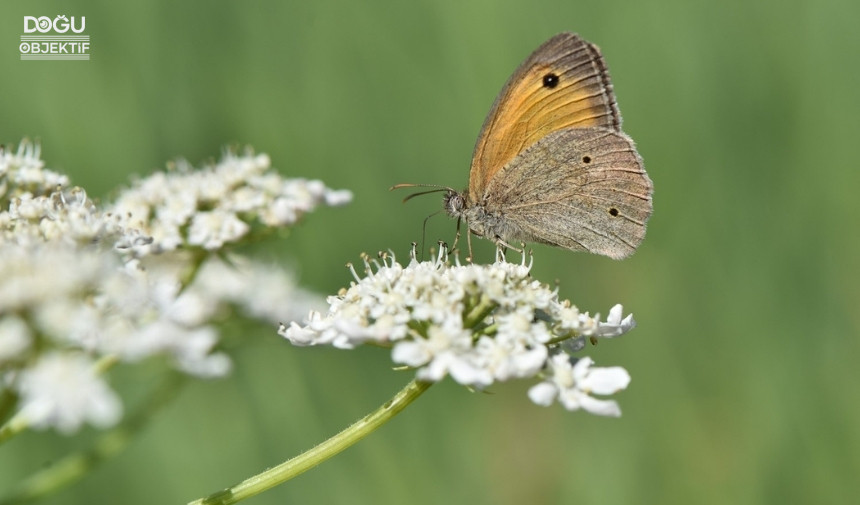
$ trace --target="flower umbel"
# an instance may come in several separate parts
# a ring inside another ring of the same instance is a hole
[[[353,196],[348,190],[336,190],[326,187],[320,180],[285,179],[272,169],[270,158],[264,154],[255,155],[249,152],[240,155],[227,151],[218,163],[197,169],[184,161],[174,162],[169,171],[157,173],[136,182],[132,188],[125,190],[108,211],[119,218],[123,226],[140,230],[154,239],[144,247],[138,248],[137,254],[171,251],[184,246],[200,247],[210,251],[219,249],[226,244],[238,242],[252,231],[252,227],[282,228],[293,225],[306,213],[321,205],[345,205]]]
[[[614,402],[592,398],[589,394],[611,394],[626,387],[630,376],[621,368],[596,368],[587,356],[576,361],[567,353],[585,348],[587,338],[616,337],[636,326],[631,314],[622,319],[622,305],[613,306],[607,321],[601,322],[599,314],[582,313],[568,302],[559,300],[557,290],[530,277],[531,262],[509,263],[500,255],[495,263],[488,265],[450,263],[443,246],[433,260],[420,262],[416,259],[414,247],[407,266],[399,264],[392,253],[381,254],[379,259],[364,258],[364,277],[360,276],[350,264],[356,282],[336,296],[328,297],[330,308],[327,314],[311,312],[305,324],[281,325],[278,332],[296,345],[316,345],[327,344],[346,349],[368,342],[391,348],[393,362],[415,368],[419,380],[437,381],[449,374],[457,383],[480,389],[499,381],[533,377],[545,379],[529,393],[535,403],[548,406],[556,398],[570,411],[581,407],[594,414],[618,416],[620,411]]]
[[[318,298],[296,287],[291,275],[276,265],[266,265],[224,251],[225,247],[248,239],[249,229],[286,228],[319,205],[343,205],[352,197],[348,191],[330,189],[319,181],[283,178],[274,171],[265,155],[227,153],[218,163],[196,171],[186,164],[171,172],[157,172],[118,194],[117,201],[103,206],[91,201],[83,189],[69,186],[67,177],[44,168],[38,147],[24,141],[16,151],[0,147],[0,402],[0,411],[14,413],[28,427],[73,433],[86,423],[103,428],[119,422],[123,408],[99,363],[126,364],[160,357],[181,373],[198,377],[217,377],[229,373],[232,361],[218,348],[221,337],[219,325],[226,315],[241,314],[248,319],[272,323],[284,312],[284,299],[294,314],[304,312]],[[4,423],[0,418],[0,442]]]

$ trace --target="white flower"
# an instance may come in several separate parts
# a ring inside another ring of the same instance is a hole
[[[0,242],[0,314],[24,311],[49,301],[88,292],[99,279],[111,275],[120,263],[116,255],[110,252],[93,250],[88,252],[67,244],[31,244],[23,246],[17,244]]]
[[[347,190],[328,190],[327,188],[323,195],[326,205],[333,206],[341,206],[350,203],[352,199],[352,193]]]
[[[229,359],[226,355],[211,352],[217,341],[217,335],[212,328],[188,328],[165,318],[154,323],[143,326],[126,340],[122,350],[125,357],[134,360],[165,351],[176,361],[178,368],[190,374],[202,377],[214,377],[226,375],[232,369]]]
[[[151,240],[135,229],[123,228],[115,217],[103,213],[88,199],[85,190],[76,188],[58,190],[48,195],[36,196],[26,193],[13,199],[9,204],[8,210],[0,210],[0,242],[10,242],[22,245],[47,242],[64,242],[68,244],[86,246],[93,244],[105,244],[121,249]]]
[[[225,210],[216,210],[212,211],[204,211],[196,213],[191,222],[188,233],[188,242],[192,245],[199,245],[208,250],[220,249],[227,242],[235,242],[246,234],[250,227],[233,213]]]
[[[79,429],[82,424],[87,422],[98,427],[110,427],[119,420],[122,408],[118,398],[95,371],[92,362],[81,354],[51,353],[42,356],[36,364],[21,373],[19,389],[22,405],[19,415],[28,421],[33,427],[42,429],[53,427],[64,433],[70,433]]]
[[[291,322],[289,326],[281,325],[279,332],[288,339],[292,343],[297,346],[303,346],[317,344],[319,340],[319,332],[311,328],[310,325],[314,319],[318,319],[320,313],[312,311],[309,316],[309,326],[303,327],[295,322]]]
[[[0,319],[0,363],[20,357],[21,353],[28,349],[31,343],[31,333],[26,323],[19,318],[13,315],[8,315]]]
[[[0,244],[0,314],[26,313],[32,316],[33,330],[46,339],[42,344],[84,350],[90,353],[116,355],[127,361],[137,361],[158,354],[170,356],[181,369],[208,376],[228,370],[222,363],[212,366],[210,353],[218,339],[207,325],[222,299],[218,298],[201,299],[196,293],[180,293],[177,274],[155,271],[149,272],[124,265],[115,251],[92,248],[81,248],[61,242],[26,245]],[[5,335],[20,333],[11,315],[0,318],[0,327]],[[8,343],[2,347],[20,347],[21,337],[5,336],[0,341]]]
[[[622,414],[616,401],[593,398],[590,394],[609,395],[626,388],[631,378],[626,370],[620,367],[592,368],[593,362],[589,357],[580,358],[574,365],[566,353],[555,354],[547,363],[551,374],[548,379],[532,387],[529,391],[529,397],[538,405],[547,406],[557,399],[568,410],[577,410],[581,408],[593,414],[616,417]]]
[[[130,188],[122,192],[117,200],[108,210],[125,228],[134,228],[153,238],[152,245],[135,247],[135,254],[142,255],[174,250],[186,243],[212,250],[240,241],[248,234],[255,222],[271,227],[282,227],[291,225],[319,205],[341,205],[351,201],[351,192],[327,188],[321,181],[300,179],[285,179],[271,169],[269,156],[227,152],[217,164],[194,170],[186,161],[176,162],[170,172],[159,172],[138,181]]]
[[[0,201],[6,200],[26,194],[35,195],[46,195],[54,191],[59,187],[66,187],[69,182],[66,176],[44,168],[44,162],[40,159],[41,147],[26,140],[20,143],[17,150],[13,152],[12,149],[0,146]]]
[[[124,192],[107,211],[87,198],[85,190],[66,187],[68,179],[44,169],[38,148],[23,142],[17,153],[0,149],[0,384],[21,398],[22,414],[36,426],[73,431],[86,422],[100,426],[112,424],[119,415],[118,399],[92,368],[92,362],[108,357],[110,363],[131,363],[154,358],[165,359],[178,370],[199,377],[223,376],[231,370],[230,358],[217,350],[220,337],[215,323],[237,309],[251,318],[275,321],[284,314],[296,315],[322,303],[317,297],[297,288],[288,273],[275,265],[263,265],[237,256],[205,254],[246,236],[253,223],[260,229],[261,215],[275,199],[284,199],[295,218],[332,199],[343,204],[346,198],[317,181],[285,179],[270,169],[268,156],[226,154],[219,164],[195,172],[187,163],[177,162],[174,172],[152,174]],[[336,332],[334,342],[349,344]],[[400,321],[390,321],[389,326],[398,329]],[[79,399],[69,392],[79,389]]]
[[[631,314],[622,319],[623,308],[621,304],[617,304],[611,308],[606,323],[601,322],[597,331],[597,335],[604,337],[613,337],[621,335],[633,329],[636,325]]]
[[[426,339],[422,338],[398,342],[392,349],[392,360],[396,363],[401,363],[418,368],[417,377],[422,380],[431,381],[439,381],[449,373],[458,383],[482,388],[492,383],[492,376],[488,370],[479,366],[472,345],[470,332],[463,329],[460,323],[453,317],[444,322],[442,326],[429,326]]]
[[[479,361],[495,380],[504,381],[514,378],[533,377],[543,366],[548,356],[548,348],[532,338],[513,338],[508,334],[499,333],[493,338],[483,335],[476,344],[476,351],[480,357]]]
[[[207,300],[217,299],[221,304],[228,303],[234,305],[247,315],[257,319],[275,323],[287,316],[291,319],[299,318],[313,309],[318,309],[324,306],[324,300],[318,295],[299,288],[293,276],[282,267],[274,264],[262,264],[237,255],[226,255],[226,262],[216,257],[208,260],[200,267],[192,285],[185,290],[185,295]]]
[[[460,384],[482,389],[497,381],[542,376],[547,369],[556,370],[560,381],[564,373],[563,365],[554,366],[556,358],[549,360],[550,355],[565,356],[560,347],[571,341],[586,344],[585,337],[616,336],[633,329],[632,316],[621,319],[622,306],[614,306],[606,323],[580,312],[567,301],[559,301],[557,290],[530,278],[530,265],[508,263],[501,257],[493,265],[449,264],[443,249],[432,261],[417,262],[414,249],[408,266],[399,265],[392,254],[381,254],[379,260],[364,258],[364,277],[349,266],[356,281],[337,296],[329,297],[329,313],[312,312],[304,325],[293,323],[280,325],[279,333],[296,345],[328,345],[348,349],[369,342],[391,348],[392,362],[416,369],[417,379],[436,382],[448,376]],[[574,396],[588,412],[605,413],[598,407],[608,402],[588,397],[586,391],[601,393],[605,389],[599,381],[608,369],[587,369],[590,360],[584,359],[578,369],[577,382],[571,378],[569,387],[550,381],[535,387],[537,398],[548,404],[557,397],[570,410]]]
[[[575,307],[563,304],[559,311],[560,319],[559,330],[566,330],[575,332],[579,336],[564,341],[561,345],[568,352],[575,353],[586,347],[586,338],[610,338],[622,335],[635,328],[636,323],[631,314],[622,319],[623,307],[619,303],[612,307],[606,322],[599,322],[599,313],[592,317],[587,313],[583,314]]]

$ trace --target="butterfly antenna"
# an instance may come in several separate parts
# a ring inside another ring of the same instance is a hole
[[[411,194],[404,198],[402,201],[404,203],[408,201],[417,196],[425,195],[427,194],[445,191],[448,189],[440,188],[440,189],[436,189],[419,192]]]
[[[417,196],[438,192],[447,191],[454,191],[452,188],[445,186],[426,184],[401,183],[393,186],[388,190],[392,191],[398,189],[414,187],[428,187],[433,189],[428,190],[415,193],[409,195],[402,200],[404,203],[413,198]]]
[[[423,261],[423,254],[426,237],[426,227],[428,222],[430,218],[440,213],[441,210],[433,213],[427,216],[423,221],[422,229],[421,252],[421,256],[418,261]]]

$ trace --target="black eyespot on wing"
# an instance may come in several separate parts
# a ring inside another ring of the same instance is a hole
[[[552,89],[556,87],[559,82],[559,78],[557,74],[553,73],[547,73],[543,78],[542,82],[544,87]]]
[[[619,212],[617,208],[612,207],[612,208],[609,209],[609,214],[613,217],[617,217],[619,214]]]
[[[586,155],[582,157],[582,161],[587,164],[591,162],[591,157],[587,155]]]

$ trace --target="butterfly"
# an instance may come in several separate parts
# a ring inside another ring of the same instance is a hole
[[[644,238],[647,221],[651,214],[653,185],[632,140],[621,129],[621,118],[605,62],[597,46],[572,33],[561,33],[546,41],[517,68],[496,99],[481,129],[472,158],[468,187],[464,192],[445,187],[444,209],[450,216],[466,222],[470,234],[488,238],[501,247],[511,247],[514,242],[535,242],[622,259],[632,254]]]

